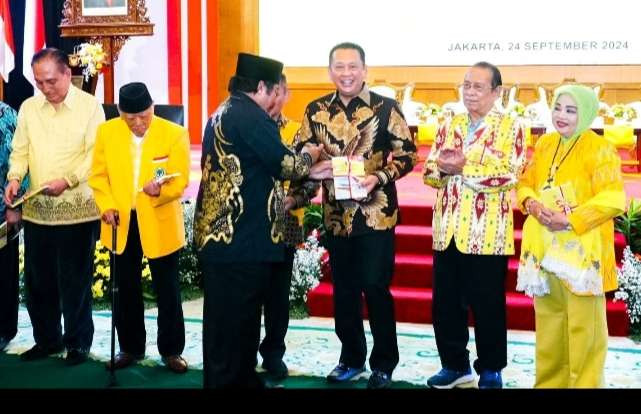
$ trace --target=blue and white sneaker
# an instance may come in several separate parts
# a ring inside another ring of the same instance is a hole
[[[343,382],[360,379],[365,373],[366,370],[364,366],[359,368],[353,368],[349,367],[343,363],[339,363],[327,376],[327,381],[332,382]]]
[[[427,386],[431,388],[444,389],[450,389],[463,384],[468,384],[474,381],[475,377],[472,373],[471,368],[468,367],[466,371],[457,371],[444,368],[427,380]]]
[[[478,384],[478,389],[499,389],[503,386],[501,373],[502,372],[498,371],[485,370],[480,373]]]

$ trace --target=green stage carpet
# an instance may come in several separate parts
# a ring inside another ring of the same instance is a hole
[[[29,318],[25,309],[21,308],[19,318],[19,332],[5,352],[0,352],[0,389],[51,388],[105,388],[109,377],[104,365],[110,354],[110,312],[94,312],[95,332],[90,361],[75,367],[66,367],[60,355],[33,362],[22,362],[17,355],[33,346],[32,333]],[[290,370],[290,378],[277,385],[290,389],[307,388],[366,388],[366,379],[344,385],[330,386],[323,378],[336,364],[340,351],[340,344],[334,332],[332,319],[309,318],[301,320],[292,320],[286,339],[287,351],[284,359]],[[116,372],[119,388],[172,388],[193,389],[202,387],[202,320],[198,318],[186,318],[186,348],[183,354],[191,366],[187,374],[178,375],[171,372],[161,364],[156,345],[156,317],[153,309],[146,313],[147,349],[147,359],[133,366]],[[397,323],[400,361],[393,378],[395,388],[423,387],[427,378],[441,368],[431,325]],[[641,388],[641,346],[627,338],[611,337],[606,365],[606,383],[608,388]],[[508,331],[508,367],[502,372],[506,388],[532,388],[534,381],[534,336],[532,332],[518,331]],[[473,329],[470,333],[470,358],[475,359]],[[366,323],[368,350],[372,348],[372,338]]]

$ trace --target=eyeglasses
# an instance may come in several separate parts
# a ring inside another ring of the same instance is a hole
[[[476,92],[481,93],[488,89],[490,90],[492,89],[491,85],[486,84],[474,83],[467,82],[463,83],[463,88],[464,90],[468,90],[472,89]]]

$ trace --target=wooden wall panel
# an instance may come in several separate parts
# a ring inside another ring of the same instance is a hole
[[[219,100],[225,99],[228,94],[227,89],[230,77],[235,73],[237,54],[243,52],[257,54],[259,49],[259,34],[258,30],[259,18],[258,0],[219,0],[218,32],[219,64],[219,72],[216,86],[212,85],[211,87],[217,87]]]

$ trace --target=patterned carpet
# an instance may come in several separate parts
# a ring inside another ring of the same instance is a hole
[[[300,320],[292,320],[286,339],[287,351],[284,359],[290,370],[290,375],[298,375],[323,377],[335,366],[340,350],[340,344],[334,332],[332,319],[318,318],[308,318]],[[432,325],[397,323],[400,361],[394,373],[394,380],[423,385],[428,377],[440,368]],[[611,337],[606,365],[606,382],[608,388],[641,388],[641,344],[636,344],[628,338]],[[510,331],[508,335],[508,366],[503,373],[506,388],[532,388],[534,381],[534,336],[533,332]],[[186,318],[186,349],[183,355],[194,369],[202,369],[202,337],[201,300],[184,304]],[[95,335],[91,355],[93,359],[105,361],[110,357],[110,312],[94,312]],[[11,354],[21,353],[33,345],[31,326],[26,309],[21,308],[19,318],[19,332],[6,351]],[[161,363],[155,342],[157,332],[155,310],[150,310],[146,312],[147,358],[140,364],[155,365]],[[470,344],[471,358],[474,358],[474,331],[470,331]],[[372,339],[366,322],[368,350],[372,349]]]

